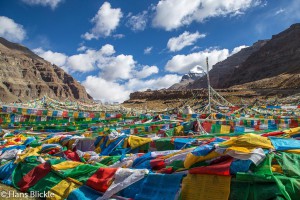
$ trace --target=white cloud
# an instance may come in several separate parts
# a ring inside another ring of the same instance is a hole
[[[53,52],[49,50],[47,51],[45,51],[41,48],[36,48],[38,49],[33,49],[33,52],[37,54],[38,55],[51,63],[61,67],[64,66],[68,57],[65,54],[61,53]]]
[[[23,41],[26,35],[26,32],[23,28],[23,26],[14,22],[14,20],[4,16],[0,16],[0,36],[5,38],[13,42],[18,42]]]
[[[115,38],[118,39],[124,38],[126,36],[123,34],[116,34],[112,36]]]
[[[115,52],[114,47],[112,45],[108,44],[107,44],[103,46],[102,46],[100,50],[101,53],[105,55],[113,55]]]
[[[62,0],[21,0],[25,3],[31,5],[40,5],[45,6],[43,7],[49,6],[54,10],[57,6],[60,3],[64,1]]]
[[[98,69],[101,77],[102,78],[109,81],[123,79],[121,80],[126,80],[132,77],[132,73],[135,72],[134,70],[136,62],[131,55],[126,55],[122,54],[118,55],[114,55],[115,51],[113,46],[107,43],[98,50],[88,49],[84,52],[77,54],[69,56],[69,57],[61,53],[54,52],[50,51],[45,51],[40,48],[34,50],[37,54],[49,61],[58,65],[59,66],[65,66],[69,72],[88,72],[93,71]]]
[[[195,51],[200,49],[200,47],[199,46],[195,46],[189,51]]]
[[[144,54],[150,54],[153,48],[152,46],[150,47],[148,47],[144,49]]]
[[[104,62],[98,62],[98,66],[102,71],[101,70],[101,75],[104,79],[109,80],[113,80],[122,79],[126,80],[132,77],[132,75],[131,73],[135,66],[135,62],[132,55],[126,55],[122,54],[115,57],[111,57],[104,60]]]
[[[141,80],[136,78],[132,79],[129,80],[126,86],[131,90],[134,91],[146,91],[144,90],[151,89],[156,90],[158,89],[167,88],[174,84],[179,82],[180,81],[182,77],[178,75],[174,74],[167,74],[167,75],[153,79],[145,80]]]
[[[153,89],[158,89],[167,88],[174,84],[179,82],[181,79],[183,77],[175,74],[167,74],[167,75],[155,79],[147,80],[145,83],[145,85],[148,85],[148,88]]]
[[[286,11],[285,10],[281,8],[282,9],[277,10],[274,15],[277,15],[282,13]]]
[[[130,79],[130,80],[122,84],[114,81],[108,81],[100,77],[92,76],[88,76],[84,82],[82,83],[85,87],[88,93],[95,99],[100,100],[104,102],[106,101],[113,102],[117,101],[118,102],[122,102],[128,99],[131,92],[136,91],[143,91],[149,89],[158,89],[167,88],[174,84],[179,82],[182,77],[174,74],[168,74],[164,76],[154,79],[145,80],[141,80],[137,78]]]
[[[73,56],[68,56],[62,53],[55,52],[49,51],[51,50],[46,51],[41,48],[34,49],[33,51],[46,60],[59,66],[64,67],[67,71],[74,72],[89,72],[95,70],[97,66],[101,66],[105,64],[108,64],[108,61],[113,61],[115,57],[113,55],[115,52],[114,47],[111,45],[107,44],[103,46],[102,47],[102,48],[97,51],[92,49],[87,49],[83,52],[79,54],[71,55]]]
[[[87,48],[87,47],[83,45],[81,46],[78,48],[77,47],[77,51],[82,52],[88,49]]]
[[[208,56],[210,69],[211,69],[212,66],[218,62],[225,60],[230,54],[228,49],[220,49],[222,50],[216,49],[206,49],[206,50],[189,54],[187,55],[177,55],[167,62],[165,69],[170,72],[175,72],[183,74],[186,73],[195,66],[198,65],[202,66],[206,66],[206,59]]]
[[[200,34],[198,31],[194,33],[190,33],[187,31],[185,31],[185,32],[178,36],[179,37],[174,37],[170,38],[167,44],[168,49],[173,52],[178,51],[179,51],[185,47],[188,46],[193,45],[198,39],[203,38],[207,35],[203,34]]]
[[[119,24],[120,20],[121,19],[123,15],[120,8],[111,8],[111,4],[108,2],[104,2],[102,6],[99,9],[97,13],[91,21],[95,24],[93,28],[92,28],[90,32],[86,32],[83,36],[86,40],[97,39],[100,37],[105,37],[110,36],[112,32],[116,29]]]
[[[68,58],[66,64],[71,71],[86,72],[92,71],[96,68],[94,68],[95,60],[94,56],[96,53],[96,51],[92,50],[87,50],[85,53],[73,55]]]
[[[159,70],[157,66],[151,66],[145,65],[147,66],[142,66],[144,67],[140,70],[142,71],[137,71],[136,73],[136,77],[140,79],[141,79],[151,76],[152,74],[156,74],[160,71]]]
[[[90,40],[99,38],[99,35],[97,38],[94,34],[86,32],[85,34],[81,35],[81,37],[87,40]]]
[[[156,12],[153,21],[153,26],[163,28],[168,31],[191,23],[193,19],[192,16],[196,11],[201,2],[201,0],[192,0],[194,1],[186,0],[160,0],[157,5],[156,8]]]
[[[95,70],[95,66],[101,66],[102,63],[106,62],[106,60],[110,58],[110,56],[114,54],[115,52],[114,47],[111,45],[107,44],[101,47],[101,49],[97,51],[92,49],[88,49],[83,53],[70,56],[67,60],[66,66],[72,71],[87,72]]]
[[[234,54],[237,53],[243,49],[249,47],[245,45],[242,45],[238,47],[235,47],[231,53],[232,56]]]
[[[155,15],[152,22],[155,27],[163,28],[168,31],[181,27],[185,25],[188,25],[194,21],[201,22],[209,18],[214,17],[230,15],[234,15],[243,14],[244,11],[261,3],[261,0],[199,0],[160,0],[156,6]]]
[[[100,77],[92,76],[88,76],[85,81],[83,81],[82,85],[86,88],[87,92],[95,99],[100,100],[104,102],[108,101],[111,102],[122,102],[127,99],[128,99],[131,91],[127,90],[126,89],[124,85],[120,85],[119,83],[108,81]]]
[[[127,26],[128,26],[134,31],[143,31],[146,27],[148,19],[146,18],[148,17],[147,14],[148,12],[147,11],[143,11],[143,12],[138,14],[134,16],[133,15],[129,15],[129,18],[127,22]]]

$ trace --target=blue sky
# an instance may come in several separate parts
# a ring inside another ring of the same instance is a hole
[[[93,97],[105,101],[123,101],[129,97],[130,92],[138,90],[166,88],[179,81],[182,75],[186,73],[196,65],[204,65],[207,56],[211,65],[223,60],[229,56],[261,39],[268,39],[287,28],[294,23],[299,22],[300,0],[159,0],[114,0],[108,1],[90,0],[3,0],[0,3],[0,36],[12,41],[23,44],[45,59],[60,66],[82,83]]]

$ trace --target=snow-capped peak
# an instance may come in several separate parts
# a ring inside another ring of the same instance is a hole
[[[191,74],[204,74],[205,73],[202,67],[203,66],[197,65],[196,66],[192,68],[189,72]]]
[[[181,78],[181,82],[192,81],[197,79],[205,75],[205,72],[201,66],[198,65],[194,67],[188,72],[190,73],[183,75],[182,80]]]

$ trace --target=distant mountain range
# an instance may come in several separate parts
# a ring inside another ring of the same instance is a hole
[[[92,98],[86,91],[84,87],[71,76],[59,67],[50,63],[32,52],[27,48],[21,45],[7,41],[6,39],[0,37],[0,101],[5,102],[15,102],[26,101],[42,97],[47,94],[51,98],[62,100],[68,99],[73,100],[91,100]]]
[[[296,23],[284,31],[274,36],[269,40],[261,40],[255,43],[251,46],[243,49],[239,52],[229,57],[225,60],[214,65],[209,72],[211,86],[214,88],[238,88],[257,89],[261,88],[288,89],[300,89],[300,23]],[[170,89],[181,89],[179,90],[190,89],[207,88],[207,76],[201,76],[195,80],[191,81],[177,88],[178,83],[170,87]]]

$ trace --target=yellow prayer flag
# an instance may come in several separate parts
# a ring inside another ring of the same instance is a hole
[[[182,184],[182,194],[181,192],[182,198],[180,199],[189,200],[228,200],[230,193],[230,188],[231,176],[219,176],[215,175],[195,174],[189,174],[183,179]]]
[[[226,134],[230,133],[230,126],[226,125],[221,125],[221,128],[220,133],[222,134]]]
[[[51,195],[50,197],[46,198],[52,200],[67,199],[67,198],[72,191],[80,186],[80,185],[73,182],[69,180],[65,179],[63,180],[49,190],[54,196]]]
[[[198,162],[199,162],[212,159],[221,156],[221,154],[216,153],[218,152],[213,151],[204,156],[195,156],[194,154],[190,153],[188,153],[184,162],[184,166],[185,168],[189,168],[194,164]]]
[[[78,166],[78,165],[82,165],[84,163],[73,161],[65,161],[63,162],[62,162],[58,164],[52,165],[52,168],[55,170],[62,170],[74,168]]]
[[[152,139],[150,138],[145,138],[132,135],[130,135],[128,139],[128,142],[131,148],[131,149],[135,149],[136,148],[152,141]]]

